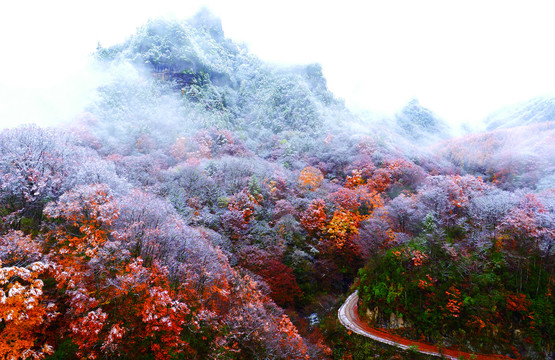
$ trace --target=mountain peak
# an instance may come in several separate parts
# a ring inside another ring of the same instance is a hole
[[[224,39],[224,34],[221,19],[214,14],[206,7],[202,7],[189,21],[190,25],[198,28],[202,28],[206,30],[211,35],[216,39]]]

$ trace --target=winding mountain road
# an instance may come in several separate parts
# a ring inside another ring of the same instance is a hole
[[[473,354],[451,349],[440,349],[436,346],[424,343],[409,340],[396,335],[375,329],[371,327],[360,319],[358,312],[358,291],[352,293],[338,311],[338,315],[340,323],[351,331],[358,334],[372,339],[376,341],[391,345],[406,350],[412,348],[420,353],[455,360],[462,358],[466,359],[485,360],[510,360],[511,358],[499,355],[493,355]]]

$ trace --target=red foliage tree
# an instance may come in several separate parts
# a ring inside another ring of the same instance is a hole
[[[325,211],[325,205],[324,201],[320,199],[317,199],[312,201],[312,202],[304,213],[301,214],[300,222],[302,225],[310,234],[314,234],[318,231],[323,231],[325,228],[327,217]]]
[[[253,247],[247,247],[240,253],[240,264],[263,278],[270,288],[270,296],[278,305],[286,307],[294,305],[294,300],[302,294],[294,276],[292,269],[285,265],[283,263],[266,252]]]

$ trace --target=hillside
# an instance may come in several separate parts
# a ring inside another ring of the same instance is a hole
[[[554,305],[551,293],[554,282],[555,199],[553,189],[553,123],[548,122],[448,139],[450,130],[445,122],[414,100],[395,116],[372,121],[354,115],[329,91],[319,64],[285,67],[262,62],[245,47],[226,38],[220,20],[205,10],[188,20],[151,20],[120,45],[98,49],[95,57],[106,79],[81,115],[71,123],[53,129],[29,125],[2,130],[0,140],[0,357],[63,359],[396,359],[420,356],[362,339],[341,327],[335,312],[349,292],[358,287],[364,319],[408,337],[479,352],[544,359],[553,357]]]
[[[486,124],[488,130],[493,130],[501,128],[508,128],[529,125],[539,123],[555,121],[555,98],[551,97],[536,97],[528,101],[503,108],[495,112],[484,119],[484,123]]]
[[[553,174],[555,167],[555,144],[553,140],[555,135],[555,122],[542,122],[529,125],[517,126],[499,129],[482,133],[473,134],[439,143],[434,150],[468,173],[480,175],[497,184],[501,187],[510,189],[523,188],[546,190],[554,187]]]

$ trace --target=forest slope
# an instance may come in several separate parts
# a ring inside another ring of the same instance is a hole
[[[531,181],[505,176],[481,176],[490,172],[472,163],[483,161],[463,140],[452,141],[452,152],[429,151],[409,133],[417,126],[426,135],[445,128],[430,110],[411,102],[405,115],[377,124],[355,116],[328,90],[319,64],[287,67],[266,64],[224,36],[220,21],[204,10],[190,20],[151,20],[122,44],[98,50],[96,57],[107,78],[83,113],[69,125],[44,129],[30,124],[0,132],[0,319],[0,357],[25,357],[133,359],[285,359],[394,358],[374,343],[358,343],[339,328],[335,307],[352,286],[359,286],[362,309],[379,307],[377,322],[393,313],[404,314],[414,326],[406,331],[411,335],[480,349],[498,343],[491,351],[548,358],[553,348],[554,318],[551,291],[553,285],[555,210],[552,158],[546,153]],[[528,132],[545,136],[545,149],[550,149],[551,124]],[[517,146],[538,146],[519,137],[500,148],[505,152]],[[523,152],[524,165],[539,157]],[[457,150],[467,162],[457,162]]]

